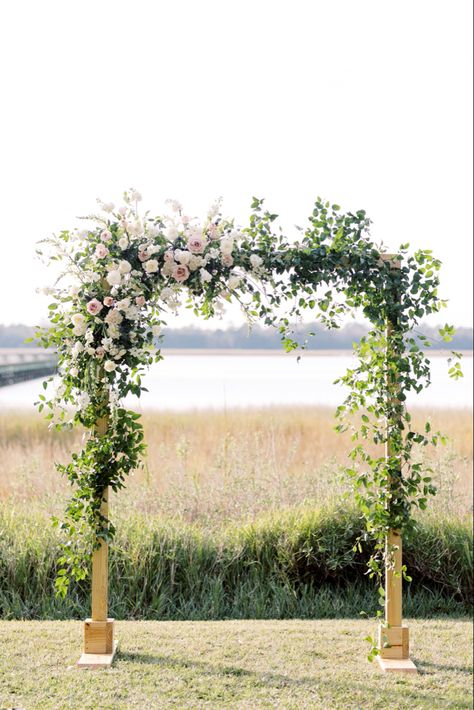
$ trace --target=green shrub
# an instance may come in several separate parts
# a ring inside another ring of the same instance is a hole
[[[208,530],[182,522],[132,514],[129,518],[119,521],[116,541],[110,555],[110,614],[117,618],[156,619],[289,618],[329,618],[358,615],[361,608],[372,614],[377,608],[378,600],[374,582],[366,577],[366,563],[370,550],[359,553],[352,550],[354,542],[362,529],[362,523],[355,512],[346,508],[319,510],[297,508],[261,517],[251,524]],[[74,586],[68,598],[61,600],[54,597],[55,562],[59,554],[59,537],[46,517],[0,508],[0,615],[4,618],[80,618],[89,615],[89,580]],[[473,589],[472,558],[472,529],[466,520],[448,520],[426,516],[419,522],[417,531],[404,545],[404,554],[413,582],[405,587],[405,616],[421,616],[437,614],[466,614]]]

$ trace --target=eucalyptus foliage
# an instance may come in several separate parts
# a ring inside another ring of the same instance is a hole
[[[336,413],[338,431],[351,430],[354,445],[346,472],[353,484],[355,501],[365,521],[364,537],[376,543],[368,565],[369,576],[380,576],[392,552],[384,547],[388,530],[409,531],[413,526],[413,509],[424,509],[435,488],[419,451],[444,440],[440,432],[432,432],[428,421],[422,431],[414,431],[406,403],[408,392],[419,392],[430,384],[429,340],[413,334],[421,320],[445,306],[438,294],[440,263],[428,249],[410,253],[407,243],[388,258],[369,236],[370,221],[364,211],[342,213],[339,207],[318,199],[298,242],[288,239],[275,225],[277,215],[264,210],[263,201],[253,198],[248,226],[241,228],[222,216],[219,203],[212,207],[202,224],[186,216],[180,204],[172,201],[172,215],[156,217],[138,213],[139,194],[133,190],[125,193],[123,206],[100,203],[100,214],[91,216],[92,226],[82,231],[64,231],[44,242],[40,253],[61,265],[57,284],[51,290],[50,327],[38,330],[37,337],[43,346],[55,348],[58,355],[59,384],[51,395],[46,381],[38,405],[56,429],[82,424],[87,433],[82,452],[73,454],[70,463],[57,469],[69,478],[73,491],[62,521],[54,520],[64,531],[65,540],[56,583],[58,594],[65,596],[71,578],[82,579],[88,574],[90,556],[101,540],[111,543],[115,529],[101,511],[103,492],[109,486],[115,491],[124,487],[127,475],[138,466],[146,449],[139,415],[122,407],[122,400],[129,392],[139,397],[144,388],[140,377],[150,364],[162,360],[160,330],[169,311],[176,311],[183,302],[198,316],[209,318],[222,312],[227,301],[238,300],[249,320],[279,328],[284,349],[289,352],[306,346],[295,339],[294,328],[308,309],[328,328],[337,328],[345,315],[361,311],[373,327],[354,348],[358,363],[339,379],[350,391]],[[450,376],[462,376],[455,352],[450,363]],[[367,440],[378,445],[379,455],[368,454]],[[439,332],[446,342],[453,336],[448,325]]]

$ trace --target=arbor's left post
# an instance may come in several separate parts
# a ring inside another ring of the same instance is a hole
[[[83,652],[77,664],[80,668],[97,668],[111,666],[117,645],[114,636],[114,619],[108,617],[108,544],[101,539],[100,546],[93,552],[92,559],[91,618],[86,619],[84,623],[84,641]],[[101,515],[108,519],[109,490],[107,486],[102,493]],[[96,426],[96,433],[100,436],[107,436],[108,419],[105,417],[98,420]]]

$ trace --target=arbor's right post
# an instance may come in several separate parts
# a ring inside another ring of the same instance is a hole
[[[378,661],[381,668],[384,672],[417,673],[416,665],[409,659],[409,627],[402,624],[402,538],[398,530],[390,530],[386,538],[385,589],[385,616],[384,623],[379,625],[378,636]],[[393,269],[401,269],[401,262],[393,255],[384,253],[381,257],[383,261],[388,261]],[[391,348],[391,338],[397,325],[390,318],[387,322],[387,348]],[[399,387],[387,381],[387,397],[397,398]],[[391,458],[394,454],[392,443],[388,437],[386,445],[385,454],[387,459]]]

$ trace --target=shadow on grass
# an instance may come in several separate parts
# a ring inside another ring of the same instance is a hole
[[[197,671],[200,675],[210,677],[235,677],[246,678],[263,687],[283,687],[306,688],[315,691],[324,689],[327,691],[338,686],[342,689],[347,682],[347,677],[328,679],[325,675],[325,671],[322,667],[314,677],[303,677],[297,678],[286,675],[264,671],[258,672],[249,670],[234,666],[214,665],[210,663],[140,652],[122,652],[117,659],[117,666],[123,661],[179,670],[191,669]],[[441,672],[452,672],[470,674],[471,670],[468,666],[457,666],[415,661],[420,672],[420,676],[410,676],[414,681],[421,676],[431,676]],[[413,699],[419,701],[431,699],[431,693],[415,685],[411,689]],[[352,690],[362,690],[367,687],[363,679],[367,670],[360,669],[360,682],[351,677]],[[381,672],[376,672],[373,677],[374,682],[382,681],[387,679],[387,675]],[[404,682],[409,680],[407,676],[400,676],[399,680]]]
[[[460,666],[439,663],[435,663],[428,661],[415,662],[420,673],[424,675],[433,675],[439,672],[452,672],[470,675],[472,674],[472,666],[466,665],[458,665]]]

